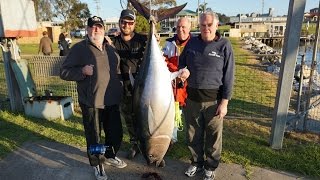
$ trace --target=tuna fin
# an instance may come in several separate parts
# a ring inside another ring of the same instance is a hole
[[[187,4],[187,3],[184,4],[179,6],[167,9],[154,10],[150,11],[151,10],[140,3],[136,0],[129,0],[135,9],[143,16],[148,20],[149,20],[151,15],[154,16],[155,18],[156,23],[164,19],[166,19],[175,15],[183,9]],[[151,11],[151,14],[150,13]]]

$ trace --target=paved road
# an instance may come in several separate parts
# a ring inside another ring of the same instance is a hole
[[[93,170],[89,165],[86,156],[85,149],[81,149],[63,144],[54,142],[41,141],[25,143],[23,146],[0,161],[0,179],[3,180],[62,180],[95,180]],[[141,155],[134,159],[134,161],[126,160],[128,166],[123,169],[119,169],[108,166],[104,166],[110,180],[136,180],[143,179],[142,175],[146,173],[153,172],[158,173],[163,180],[184,180],[188,179],[192,180],[201,179],[201,175],[191,178],[187,178],[183,173],[189,164],[185,162],[168,159],[166,159],[167,166],[163,168],[156,168],[152,166],[147,166],[145,161]],[[283,172],[278,172],[260,168],[253,168],[253,174],[251,174],[250,179],[257,180],[283,180],[306,179],[306,178]],[[245,171],[240,165],[234,164],[226,164],[222,163],[217,170],[217,179],[222,180],[246,180]],[[119,152],[119,157],[124,159],[124,152]]]

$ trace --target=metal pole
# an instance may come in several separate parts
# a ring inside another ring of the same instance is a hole
[[[198,17],[198,31],[200,28],[200,8],[199,10],[200,6],[200,0],[198,0],[198,13],[197,11]]]
[[[282,55],[281,67],[280,70],[275,105],[271,131],[270,144],[273,149],[281,149],[283,141],[284,134],[287,118],[290,99],[292,87],[294,71],[296,63],[296,59],[298,54],[298,50],[300,39],[300,35],[303,19],[306,2],[306,0],[290,0],[287,19],[285,38],[285,42]]]
[[[317,53],[317,48],[319,37],[319,31],[320,21],[319,14],[317,20],[316,32],[315,41],[313,51],[313,55],[312,59],[311,68],[309,79],[309,83],[307,91],[306,106],[307,110],[304,118],[303,127],[304,132],[306,129],[308,117],[309,111],[310,101],[312,93],[313,76],[315,69],[316,71],[317,63],[316,59]],[[319,8],[317,9],[320,9],[320,0],[319,3]]]
[[[19,87],[17,81],[13,72],[11,68],[11,64],[12,58],[18,58],[16,53],[18,53],[16,51],[18,47],[16,41],[16,39],[12,40],[9,44],[9,40],[10,39],[6,38],[1,46],[1,47],[3,54],[4,63],[5,69],[5,74],[7,86],[8,93],[10,101],[10,106],[12,111],[23,111],[22,100]]]

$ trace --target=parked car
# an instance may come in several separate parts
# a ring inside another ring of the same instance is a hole
[[[162,27],[160,31],[160,33],[173,33],[174,32],[171,27]]]
[[[86,34],[86,30],[84,29],[79,29],[75,31],[74,36],[74,37],[79,38],[83,38]]]
[[[116,36],[120,34],[120,29],[117,27],[113,27],[115,28],[110,28],[106,33],[107,36],[112,37]]]

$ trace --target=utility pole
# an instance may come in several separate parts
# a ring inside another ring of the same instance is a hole
[[[262,0],[262,9],[261,16],[264,12],[264,0]]]
[[[94,2],[96,5],[96,12],[97,16],[101,17],[100,16],[100,0],[94,0]]]
[[[200,6],[200,0],[198,0],[198,8],[197,12],[198,18],[197,17],[198,23],[198,31],[200,28],[200,8],[199,10]]]

